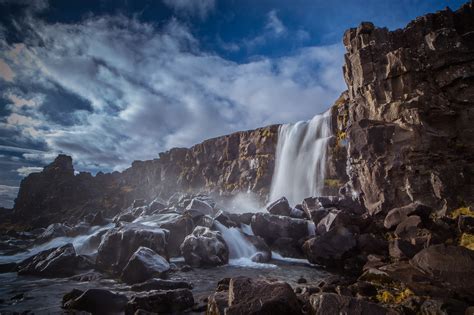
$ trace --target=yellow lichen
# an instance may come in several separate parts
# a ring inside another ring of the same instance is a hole
[[[325,186],[335,188],[340,187],[341,185],[340,181],[337,179],[325,179],[324,182]]]
[[[407,299],[409,297],[414,295],[414,294],[409,288],[405,288],[404,290],[399,292],[393,293],[387,290],[380,290],[376,297],[379,302],[387,304],[397,304],[401,303]]]
[[[459,245],[469,249],[472,250],[474,250],[474,234],[464,233],[461,236],[460,240]]]
[[[378,293],[376,297],[379,302],[386,303],[386,304],[391,303],[395,300],[395,296],[394,298],[393,294],[386,290],[383,290]]]
[[[454,219],[458,218],[461,214],[462,215],[473,217],[474,217],[474,211],[469,207],[461,207],[457,209],[456,209],[451,212],[450,217]]]
[[[406,300],[407,298],[414,295],[414,293],[408,288],[407,288],[395,296],[395,303],[399,304]]]

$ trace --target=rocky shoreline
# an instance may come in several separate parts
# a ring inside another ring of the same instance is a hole
[[[263,201],[269,192],[275,158],[278,125],[209,140],[190,149],[173,149],[154,161],[136,162],[124,173],[75,175],[71,157],[61,155],[40,173],[30,175],[23,180],[13,211],[3,214],[0,273],[6,277],[35,277],[39,279],[65,279],[73,284],[88,283],[88,288],[72,287],[63,297],[60,312],[147,314],[158,313],[254,314],[474,314],[474,132],[474,5],[472,1],[454,12],[448,9],[418,18],[403,29],[391,31],[366,22],[344,34],[346,51],[344,73],[348,88],[331,108],[333,135],[329,141],[325,190],[337,196],[311,196],[292,206],[285,197],[250,212],[228,208],[225,199],[249,191]],[[1,313],[18,312],[22,305],[28,306],[27,293],[13,291],[8,299],[0,298]],[[288,263],[275,263],[280,258]],[[241,267],[228,270],[237,263]],[[210,279],[204,286],[201,279]]]

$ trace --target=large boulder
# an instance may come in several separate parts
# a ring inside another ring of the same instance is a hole
[[[278,216],[267,213],[256,213],[252,218],[251,227],[254,234],[261,237],[269,244],[271,244],[279,238],[284,237],[290,238],[294,240],[299,240],[308,236],[309,234],[308,221],[303,219],[297,219],[284,216]]]
[[[346,258],[356,247],[357,243],[355,235],[348,229],[344,227],[338,227],[320,236],[308,240],[303,244],[303,249],[307,258],[311,263],[323,265],[330,267],[336,266]]]
[[[185,310],[191,308],[194,304],[194,299],[192,293],[189,289],[178,289],[174,290],[166,290],[145,292],[133,296],[127,305],[125,315],[134,315],[139,310],[163,314],[163,313],[180,314]]]
[[[310,296],[310,303],[313,310],[312,314],[319,315],[334,314],[357,315],[363,315],[367,314],[374,315],[383,315],[391,313],[387,309],[374,303],[372,303],[359,299],[348,296],[340,295],[333,293],[319,293]]]
[[[441,244],[428,247],[422,250],[411,259],[410,263],[414,266],[433,279],[439,281],[450,284],[450,288],[454,290],[473,297],[474,287],[474,252],[461,246],[449,246]]]
[[[292,209],[289,204],[288,200],[284,197],[281,198],[273,202],[266,207],[267,211],[272,214],[275,215],[290,216]]]
[[[197,226],[192,233],[185,238],[180,248],[187,264],[198,267],[201,266],[214,266],[226,264],[229,258],[229,250],[220,232],[211,230],[207,227]]]
[[[120,273],[131,257],[136,250],[141,247],[147,247],[164,257],[168,257],[166,249],[168,232],[162,229],[138,224],[131,224],[110,230],[104,237],[98,249],[97,259],[96,263],[99,268],[106,271],[114,273]]]
[[[77,271],[87,269],[92,267],[92,265],[87,259],[82,256],[78,256],[72,244],[67,244],[62,246],[43,251],[19,263],[17,267],[18,274],[23,275],[32,275],[50,277],[66,277],[74,275]]]
[[[50,225],[44,230],[44,232],[39,235],[36,241],[38,243],[43,243],[48,241],[54,238],[67,236],[71,231],[71,227],[61,223],[54,223]]]
[[[77,294],[68,294],[63,298],[64,304],[63,308],[70,310],[85,311],[94,314],[118,314],[123,312],[128,301],[127,297],[121,294],[117,294],[104,289],[90,289],[76,297]]]
[[[160,227],[169,231],[169,235],[167,245],[167,251],[170,257],[176,257],[181,255],[180,246],[183,242],[186,236],[192,233],[194,226],[193,220],[190,216],[180,215],[160,225]]]
[[[209,298],[208,309],[208,314],[224,314],[221,309],[224,309],[225,314],[233,315],[234,314],[302,314],[300,306],[296,295],[290,285],[284,282],[264,279],[253,279],[246,277],[235,277],[230,280],[228,290],[228,299],[221,297],[222,293],[218,292]]]
[[[398,224],[396,229],[395,230],[394,234],[399,238],[409,240],[413,239],[417,236],[418,228],[421,224],[421,219],[419,216],[415,215],[411,215]]]
[[[426,217],[431,213],[432,209],[429,207],[422,204],[418,202],[414,202],[405,206],[392,209],[388,212],[384,220],[384,228],[390,229],[397,226],[409,216],[413,215],[417,215],[421,217]]]
[[[194,198],[188,205],[185,210],[195,210],[200,212],[205,215],[209,215],[211,216],[215,215],[213,207],[207,202],[197,198]]]
[[[127,264],[124,268],[122,272],[121,279],[125,282],[131,284],[140,283],[145,281],[156,276],[160,277],[166,274],[169,270],[170,266],[167,260],[152,250],[148,248],[144,247],[140,247],[130,258]]]

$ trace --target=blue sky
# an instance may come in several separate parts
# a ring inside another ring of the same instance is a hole
[[[344,51],[341,41],[344,30],[370,20],[380,27],[399,28],[418,16],[446,8],[457,9],[464,1],[419,0],[311,1],[218,0],[90,1],[0,0],[0,206],[12,207],[21,178],[47,164],[60,152],[73,155],[77,171],[122,170],[134,160],[156,158],[159,152],[178,146],[189,146],[211,137],[270,124],[308,119],[327,109],[345,88],[341,70]]]

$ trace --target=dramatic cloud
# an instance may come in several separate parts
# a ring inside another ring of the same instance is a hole
[[[310,118],[315,114],[325,110],[344,88],[341,74],[342,46],[308,47],[292,55],[277,59],[261,58],[242,64],[229,61],[201,49],[198,41],[186,26],[173,19],[159,29],[151,25],[121,16],[106,16],[88,19],[78,24],[50,24],[30,18],[24,28],[30,32],[22,46],[3,43],[8,58],[15,59],[18,85],[27,84],[33,80],[39,92],[30,88],[28,96],[11,89],[2,93],[13,104],[1,127],[19,131],[21,136],[30,140],[43,142],[48,149],[47,153],[37,152],[23,154],[25,158],[38,161],[50,160],[58,152],[72,154],[81,169],[122,169],[135,159],[149,159],[157,156],[158,152],[177,146],[189,146],[205,139],[239,130],[250,129],[269,124],[287,122]],[[90,103],[90,108],[85,110],[50,101],[52,93],[66,91],[82,102]],[[65,124],[46,113],[53,108],[65,110],[72,123]],[[285,30],[275,12],[269,14],[272,30],[278,34]]]

